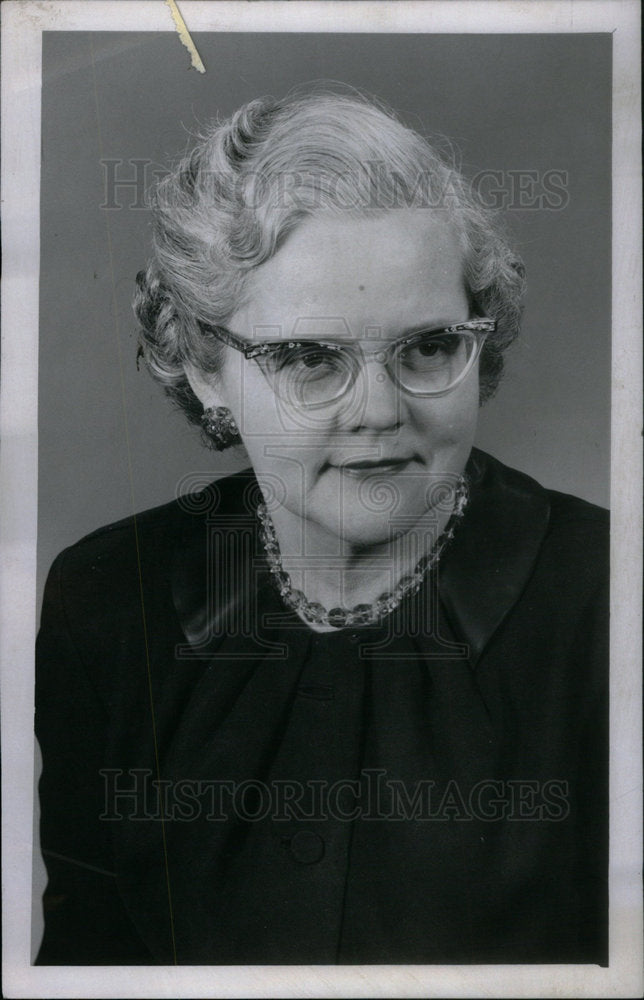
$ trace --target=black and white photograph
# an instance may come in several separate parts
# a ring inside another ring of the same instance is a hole
[[[638,996],[642,993],[641,812],[641,180],[638,4],[628,2],[217,3],[67,0],[3,5],[3,257],[2,477],[3,987],[6,996]]]

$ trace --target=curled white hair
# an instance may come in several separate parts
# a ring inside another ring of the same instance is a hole
[[[473,312],[496,318],[497,330],[485,343],[480,360],[481,402],[493,395],[503,369],[503,353],[518,334],[525,282],[523,265],[506,242],[496,217],[480,204],[463,175],[426,140],[371,101],[354,94],[314,93],[277,100],[266,98],[250,101],[224,122],[214,122],[186,157],[158,185],[152,197],[154,253],[146,271],[139,272],[134,307],[141,326],[140,350],[150,370],[194,423],[200,420],[202,409],[185,376],[187,365],[215,376],[220,366],[222,349],[200,326],[223,324],[242,305],[248,273],[270,258],[302,220],[323,213],[363,216],[378,215],[401,208],[422,208],[449,213],[461,241],[466,285]]]

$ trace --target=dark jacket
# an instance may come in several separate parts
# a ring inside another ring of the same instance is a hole
[[[585,502],[548,490],[476,450],[467,465],[472,495],[465,515],[436,572],[418,593],[380,626],[315,635],[282,606],[271,584],[256,529],[257,484],[250,471],[218,481],[202,492],[101,529],[60,554],[48,578],[38,642],[36,730],[43,754],[41,844],[49,876],[40,964],[139,964],[571,962],[607,962],[607,513]]]

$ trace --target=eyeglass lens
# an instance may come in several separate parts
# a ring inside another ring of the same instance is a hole
[[[314,343],[293,345],[286,343],[269,354],[262,357],[260,363],[274,390],[281,398],[298,406],[319,406],[340,398],[354,383],[365,360],[361,352],[346,345],[330,346]],[[420,335],[412,338],[410,342],[398,345],[386,362],[389,373],[396,383],[411,393],[432,395],[444,393],[457,383],[469,365],[477,348],[477,337],[470,332]],[[387,351],[376,357],[384,362]]]

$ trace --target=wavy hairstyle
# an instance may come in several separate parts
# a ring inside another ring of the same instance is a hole
[[[199,423],[203,411],[185,376],[186,364],[215,377],[222,361],[222,346],[200,326],[224,324],[244,300],[246,275],[271,257],[301,221],[318,213],[376,215],[400,208],[434,208],[448,211],[461,241],[465,281],[473,312],[497,319],[497,331],[486,340],[480,359],[480,402],[493,395],[503,370],[503,353],[518,334],[525,282],[523,265],[506,242],[496,217],[482,206],[459,171],[420,135],[403,125],[392,113],[361,96],[325,92],[254,100],[241,107],[229,120],[214,123],[185,158],[159,183],[152,196],[154,253],[146,271],[138,273],[134,308],[141,327],[139,350],[152,374],[193,423]]]

